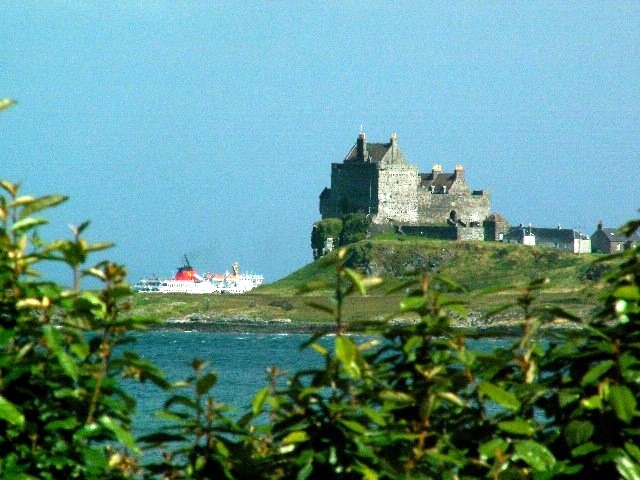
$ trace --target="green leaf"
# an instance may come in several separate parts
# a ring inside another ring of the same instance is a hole
[[[85,252],[93,252],[105,250],[113,247],[115,243],[111,242],[97,242],[86,246]]]
[[[615,364],[613,360],[607,360],[593,366],[583,377],[581,381],[581,387],[591,384],[595,382]]]
[[[371,407],[363,406],[362,409],[364,414],[372,421],[377,424],[381,426],[386,426],[387,423],[385,417],[377,410]]]
[[[49,431],[64,430],[69,430],[74,429],[79,426],[78,420],[75,416],[71,416],[64,419],[58,420],[50,422],[45,426],[45,430]]]
[[[331,306],[328,306],[324,304],[314,301],[309,301],[304,303],[307,305],[317,310],[323,311],[331,315],[333,315],[334,312]]]
[[[636,285],[628,285],[619,287],[614,291],[613,296],[616,298],[625,300],[630,301],[635,301],[640,300],[640,288]]]
[[[225,458],[229,458],[231,454],[231,453],[223,441],[217,441],[215,445],[216,445],[216,449],[217,453]]]
[[[191,398],[187,396],[181,395],[175,395],[170,397],[166,400],[164,404],[164,408],[167,409],[174,405],[180,405],[196,411],[200,409],[199,405]]]
[[[596,394],[590,397],[582,399],[580,403],[584,407],[590,410],[599,409],[603,408],[602,407],[602,400],[600,396]]]
[[[0,180],[0,186],[8,193],[13,197],[15,197],[20,187],[20,184],[13,184],[5,180]]]
[[[265,402],[270,392],[270,387],[265,387],[257,392],[252,401],[252,412],[254,416],[260,413]]]
[[[358,422],[351,420],[342,419],[341,418],[340,423],[347,427],[349,429],[357,433],[361,434],[365,434],[367,431],[366,427],[361,424]]]
[[[574,447],[586,443],[592,436],[595,430],[592,422],[585,420],[574,420],[567,425],[564,432],[565,439],[570,447]]]
[[[80,342],[82,343],[73,343],[70,347],[71,351],[80,358],[82,359],[86,359],[90,352],[90,349],[88,344],[84,342]]]
[[[578,457],[582,456],[589,455],[601,449],[600,445],[597,445],[592,442],[588,442],[573,449],[571,453],[573,457]]]
[[[285,444],[292,444],[306,442],[309,438],[307,432],[303,430],[295,431],[288,434],[282,441]]]
[[[373,277],[366,277],[362,279],[362,283],[365,289],[366,290],[367,290],[373,287],[378,286],[384,283],[383,279],[379,277],[371,276]]]
[[[200,396],[206,394],[215,384],[217,380],[217,376],[214,372],[210,372],[197,379],[196,385],[196,394]]]
[[[463,292],[466,290],[459,283],[445,275],[434,275],[432,279],[437,280],[449,288],[450,291],[459,292]]]
[[[545,306],[545,312],[554,317],[568,320],[576,322],[580,322],[582,320],[577,316],[561,307],[557,306]]]
[[[345,274],[351,281],[357,289],[361,295],[366,295],[366,289],[363,282],[364,277],[358,272],[349,268],[345,267],[343,270]]]
[[[10,98],[3,98],[1,99],[0,100],[0,110],[4,110],[17,103],[16,101]]]
[[[82,313],[87,314],[91,313],[100,319],[103,319],[106,315],[107,306],[104,302],[95,292],[83,291],[74,302],[74,308],[77,313]]]
[[[303,468],[299,470],[299,471],[296,477],[296,480],[306,480],[312,474],[313,470],[313,461],[312,457],[308,462],[306,462]]]
[[[27,195],[23,195],[16,198],[9,205],[9,207],[14,207],[23,206],[32,202],[36,199],[32,196]]]
[[[523,440],[515,442],[515,450],[516,454],[536,471],[547,471],[551,469],[555,463],[556,460],[552,453],[544,446],[534,441],[528,440]]]
[[[626,442],[625,444],[625,448],[630,455],[634,458],[636,462],[640,462],[640,447],[630,442]]]
[[[100,469],[103,471],[107,471],[108,467],[108,462],[105,456],[105,451],[101,448],[95,448],[87,447],[82,450],[82,455],[84,464],[90,466],[95,469]],[[28,477],[23,480],[37,480],[34,478]]]
[[[558,399],[560,407],[564,408],[574,402],[579,400],[580,396],[580,389],[561,389],[558,394]]]
[[[358,462],[352,467],[354,471],[356,471],[361,474],[361,478],[364,480],[379,480],[379,476],[378,473],[367,466]]]
[[[57,195],[48,195],[35,199],[30,202],[20,211],[19,218],[20,219],[26,218],[27,216],[42,210],[56,206],[66,201],[68,198],[67,196]]]
[[[498,428],[501,430],[509,433],[527,436],[531,436],[535,433],[535,429],[525,420],[514,420],[512,421],[504,421],[498,423]]]
[[[464,406],[465,404],[463,400],[453,392],[438,392],[437,395],[442,398],[456,405],[460,406]]]
[[[509,446],[508,442],[503,439],[499,438],[495,438],[479,446],[478,450],[480,454],[482,459],[486,461],[488,459],[493,458],[504,455],[507,450]]]
[[[400,311],[403,312],[414,311],[420,309],[425,303],[425,298],[421,296],[412,296],[404,299],[400,304]]]
[[[11,230],[13,232],[24,231],[29,230],[37,226],[43,225],[48,223],[47,219],[39,218],[28,217],[18,221],[13,224]]]
[[[110,417],[106,415],[104,415],[99,419],[99,423],[112,432],[119,441],[128,448],[132,450],[137,453],[141,453],[140,448],[136,444],[135,440],[132,434],[116,422]]]
[[[66,374],[76,382],[78,378],[78,365],[73,357],[70,356],[63,348],[61,344],[62,340],[60,333],[49,325],[44,327],[44,334],[47,345],[51,351],[58,360],[61,367]]]
[[[624,385],[615,385],[610,387],[609,398],[617,417],[625,423],[630,423],[635,413],[637,401],[629,388]]]
[[[0,419],[4,420],[20,428],[24,428],[25,420],[24,416],[13,403],[9,402],[4,396],[0,395]]]
[[[623,453],[615,459],[616,467],[622,478],[626,480],[640,480],[640,465],[632,460],[628,455]]]
[[[319,353],[324,356],[327,356],[328,354],[328,350],[324,347],[321,345],[317,343],[313,343],[312,342],[311,347]]]
[[[416,403],[414,397],[406,393],[390,390],[384,390],[380,392],[379,396],[383,401],[397,404],[397,408]]]
[[[486,395],[494,401],[504,407],[513,411],[519,411],[521,404],[513,393],[507,391],[496,385],[486,382],[481,382],[478,387],[479,393]]]
[[[335,340],[336,356],[342,363],[347,374],[353,378],[360,378],[361,372],[358,362],[360,355],[352,339],[343,335],[338,335]]]

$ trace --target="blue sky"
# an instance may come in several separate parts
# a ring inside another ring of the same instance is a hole
[[[128,265],[132,280],[147,274],[170,275],[186,253],[200,271],[224,271],[236,259],[244,270],[263,273],[269,282],[282,277],[311,261],[310,236],[312,223],[319,218],[318,195],[330,182],[331,163],[341,161],[355,142],[361,124],[370,142],[386,142],[394,131],[405,156],[423,172],[440,163],[447,172],[462,163],[471,188],[491,191],[493,209],[514,224],[573,227],[592,233],[599,220],[612,227],[638,215],[640,175],[640,2],[150,2],[23,2],[4,4],[0,44],[0,97],[13,97],[20,103],[0,115],[0,178],[22,182],[25,194],[65,193],[72,199],[57,210],[46,235],[66,235],[66,224],[92,220],[88,238],[116,242],[108,257]]]

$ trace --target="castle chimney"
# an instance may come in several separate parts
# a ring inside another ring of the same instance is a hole
[[[603,222],[601,219],[598,224],[598,230],[602,230],[603,228]]]
[[[464,177],[464,167],[461,165],[456,165],[455,168],[455,178],[458,178],[463,179]]]
[[[357,144],[357,160],[362,162],[366,161],[365,160],[368,156],[366,145],[366,137],[364,132],[360,132],[358,137]]]
[[[392,133],[390,140],[391,150],[392,154],[392,158],[396,159],[397,153],[397,138],[396,133]]]
[[[432,170],[432,175],[435,180],[435,178],[436,176],[442,172],[442,168],[441,165],[433,165]]]

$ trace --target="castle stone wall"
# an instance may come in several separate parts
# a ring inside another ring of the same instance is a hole
[[[484,241],[484,227],[457,227],[458,240],[465,241]]]
[[[389,221],[400,223],[415,224],[418,219],[418,197],[417,192],[418,172],[417,167],[408,165],[401,168],[387,168],[379,171],[378,184],[378,212],[376,216],[373,220],[374,223],[385,223]]]
[[[429,226],[402,226],[397,228],[398,232],[408,235],[434,239],[445,240],[476,241],[484,241],[484,227]]]
[[[360,212],[369,213],[376,213],[378,209],[378,177],[375,165],[370,163],[358,164],[337,164],[332,164],[331,188],[325,205],[321,205],[321,211],[323,218],[340,218],[343,214]]]
[[[459,220],[468,225],[473,222],[481,223],[490,213],[490,196],[488,192],[484,192],[481,194],[472,194],[470,195],[445,193],[432,193],[424,188],[420,188],[418,192],[418,216],[417,220],[418,224],[446,224],[449,219],[454,220]]]

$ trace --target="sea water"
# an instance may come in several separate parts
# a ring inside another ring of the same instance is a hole
[[[301,369],[313,367],[321,368],[324,362],[323,356],[312,348],[300,349],[300,345],[309,338],[309,334],[211,332],[199,330],[180,331],[176,330],[153,330],[136,335],[136,343],[128,348],[162,369],[171,382],[185,379],[194,373],[191,367],[192,359],[198,358],[208,363],[210,369],[218,374],[218,382],[210,392],[218,402],[232,405],[239,414],[245,412],[255,393],[267,385],[267,369],[274,366],[283,371],[293,372]],[[148,383],[142,384],[126,382],[125,386],[136,400],[135,431],[140,434],[155,430],[157,420],[155,415],[162,407],[169,394]],[[488,351],[499,345],[505,345],[506,340],[483,339],[474,342],[473,348]],[[327,336],[319,341],[327,346],[333,342],[333,336]],[[359,336],[358,341],[367,339]]]
[[[270,333],[241,333],[197,331],[155,330],[136,334],[136,343],[128,348],[162,369],[170,382],[186,379],[194,374],[191,366],[193,359],[197,358],[208,363],[208,370],[217,373],[218,381],[209,393],[219,402],[232,406],[239,414],[245,412],[255,394],[268,384],[267,369],[273,367],[290,372],[310,367],[322,367],[324,358],[312,348],[301,350],[299,345],[310,337],[304,334]],[[135,420],[136,433],[150,432],[157,421],[154,414],[161,410],[163,404],[170,394],[149,383],[141,384],[127,381],[125,387],[137,401]],[[193,391],[180,393],[193,395]],[[323,342],[331,342],[326,337]]]

